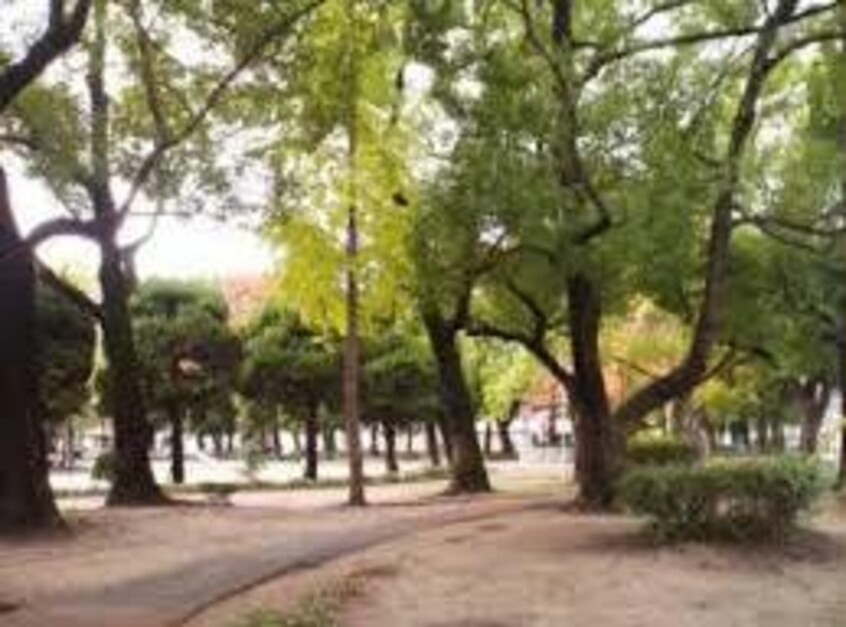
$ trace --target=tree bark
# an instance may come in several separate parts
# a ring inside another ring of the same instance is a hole
[[[795,390],[801,411],[800,436],[800,449],[804,454],[812,455],[817,452],[819,435],[831,397],[831,386],[825,381],[821,379],[811,379],[801,384],[797,384]]]
[[[491,489],[476,431],[475,420],[475,413],[463,370],[456,329],[449,325],[436,313],[429,312],[424,314],[424,322],[437,364],[440,394],[448,432],[451,455],[451,480],[448,492],[453,494],[487,492]]]
[[[331,460],[337,458],[337,444],[335,427],[331,425],[327,425],[323,430],[324,453],[326,458]]]
[[[277,460],[283,459],[283,453],[284,453],[281,439],[280,428],[278,413],[274,415],[272,427],[272,436],[274,456]]]
[[[308,411],[305,422],[305,466],[304,477],[309,480],[317,480],[318,476],[318,441],[320,429],[319,423],[318,410],[317,406],[312,406]]]
[[[383,423],[383,433],[385,444],[385,456],[386,470],[388,474],[395,474],[399,472],[399,468],[397,460],[396,449],[396,429],[394,425],[388,421]]]
[[[486,421],[483,442],[483,451],[486,458],[490,458],[492,454],[493,429],[490,421]]]
[[[185,480],[184,445],[184,412],[179,402],[170,402],[167,407],[168,417],[171,424],[171,435],[170,439],[171,453],[171,477],[174,484],[179,485],[183,484]]]
[[[65,2],[52,2],[47,28],[30,47],[23,59],[6,65],[0,73],[0,114],[27,87],[37,79],[53,61],[65,54],[79,39],[85,26],[91,6],[91,0],[79,0],[70,15],[65,15]]]
[[[0,169],[0,321],[0,447],[0,530],[32,530],[54,526],[60,521],[48,480],[48,464],[46,452],[46,436],[39,407],[38,352],[35,291],[36,281],[32,257],[24,248],[11,210],[4,170]]]
[[[500,442],[502,455],[509,459],[517,459],[517,452],[510,434],[510,428],[518,414],[520,409],[520,401],[514,401],[509,409],[509,413],[506,419],[498,421],[497,425],[498,435]]]
[[[102,241],[101,247],[100,285],[103,297],[103,343],[107,364],[108,390],[114,423],[116,461],[115,478],[106,502],[110,505],[145,505],[161,503],[164,497],[154,479],[149,460],[149,449],[152,439],[152,429],[147,420],[144,400],[139,384],[140,376],[128,304],[128,295],[121,265],[120,252],[112,241]]]
[[[601,315],[601,305],[596,286],[584,275],[575,275],[568,280],[568,309],[573,359],[573,383],[567,390],[575,413],[576,450],[575,455],[575,472],[579,488],[578,498],[586,507],[607,508],[613,503],[614,485],[622,468],[624,449],[624,434],[622,428],[617,428],[611,415],[600,355],[599,338]]]
[[[358,249],[358,231],[357,208],[353,203],[348,210],[346,261],[346,335],[344,345],[343,384],[343,408],[345,421],[348,459],[349,465],[349,486],[348,503],[353,506],[361,506],[365,505],[363,460],[360,429],[360,386],[361,357],[360,352],[359,321]],[[354,172],[355,141],[353,132],[351,132],[351,168]]]
[[[429,458],[431,467],[440,467],[441,465],[440,449],[437,437],[437,426],[432,422],[428,420],[425,424],[425,431],[427,451]]]

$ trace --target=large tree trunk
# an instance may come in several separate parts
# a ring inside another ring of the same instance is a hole
[[[387,473],[391,474],[395,474],[399,472],[399,468],[397,460],[396,449],[396,429],[394,425],[388,421],[383,424],[383,432],[385,443],[385,460]]]
[[[128,304],[128,292],[119,250],[114,242],[102,241],[101,249],[100,283],[103,301],[103,344],[107,362],[108,390],[114,423],[116,461],[115,478],[106,502],[110,505],[146,505],[160,503],[165,499],[154,479],[149,460],[149,449],[152,439],[152,429],[147,420],[144,400],[139,384],[140,376]]]
[[[311,480],[317,480],[318,476],[318,439],[320,431],[318,412],[317,407],[310,407],[306,416],[305,425],[305,465],[304,478]]]
[[[139,369],[128,302],[130,289],[125,270],[124,260],[117,242],[120,220],[110,185],[110,131],[109,99],[105,87],[107,2],[100,0],[94,3],[94,35],[89,54],[88,86],[91,109],[91,179],[87,187],[97,224],[100,255],[99,279],[102,301],[102,318],[103,344],[107,365],[109,405],[113,415],[116,453],[115,476],[107,501],[108,505],[148,505],[162,502],[164,498],[155,482],[150,465],[148,450],[152,439],[152,429],[148,423],[140,382]]]
[[[171,427],[171,435],[170,439],[171,453],[171,477],[174,484],[180,485],[184,483],[185,479],[184,446],[184,412],[179,402],[170,402],[167,408],[168,416]]]
[[[449,493],[466,493],[487,492],[491,489],[475,427],[475,414],[463,370],[456,330],[437,315],[429,313],[424,316],[424,321],[437,363],[440,393],[448,432],[451,455],[451,480]]]
[[[601,363],[599,341],[601,306],[596,288],[586,276],[577,275],[568,280],[568,307],[573,359],[573,382],[568,391],[575,414],[575,473],[579,488],[579,500],[587,507],[606,508],[611,506],[614,495],[614,485],[622,468],[624,449],[624,433],[613,424]]]
[[[38,358],[35,291],[36,279],[31,255],[24,249],[12,215],[4,171],[0,168],[0,438],[0,530],[30,530],[49,527],[61,522],[49,484],[45,434],[39,409]]]
[[[433,422],[427,421],[424,426],[425,430],[427,452],[429,457],[430,463],[432,467],[440,467],[441,463],[440,450],[437,435],[437,427]]]

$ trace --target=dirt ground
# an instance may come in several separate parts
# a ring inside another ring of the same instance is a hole
[[[192,627],[227,627],[241,623],[243,617],[260,608],[292,611],[298,600],[349,579],[364,580],[357,593],[344,603],[337,622],[343,627],[558,627],[600,625],[607,627],[844,627],[846,623],[846,520],[829,516],[817,518],[812,529],[781,548],[686,545],[656,548],[637,522],[620,517],[575,514],[553,509],[517,513],[429,532],[265,585],[211,609],[188,624]]]

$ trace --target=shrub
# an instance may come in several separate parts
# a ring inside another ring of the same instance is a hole
[[[622,479],[618,493],[623,506],[634,513],[648,516],[656,533],[664,539],[694,539],[705,540],[723,538],[736,540],[757,539],[779,540],[794,526],[798,513],[809,508],[824,487],[820,467],[815,461],[797,457],[718,460],[707,465],[695,466],[677,464],[659,467],[644,466],[629,471]]]
[[[626,450],[628,463],[635,465],[660,466],[671,464],[685,464],[692,463],[697,459],[698,453],[695,447],[676,437],[650,434],[641,434],[633,437],[628,441]]]

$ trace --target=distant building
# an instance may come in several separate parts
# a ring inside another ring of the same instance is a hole
[[[272,290],[272,281],[268,276],[254,275],[227,278],[219,280],[219,286],[230,309],[230,320],[233,326],[239,326],[244,324],[255,314],[259,311],[269,298]]]

